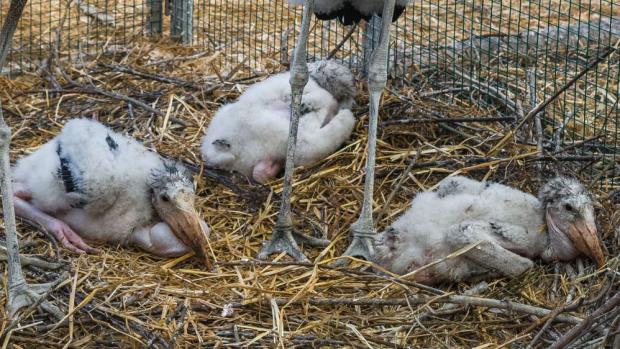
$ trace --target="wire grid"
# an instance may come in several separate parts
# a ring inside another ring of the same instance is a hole
[[[609,1],[567,1],[551,0],[523,1],[517,0],[447,1],[415,0],[393,26],[390,48],[390,75],[409,85],[422,87],[455,92],[443,94],[445,98],[453,98],[463,91],[479,97],[471,102],[494,113],[518,117],[551,96],[607,49],[620,45],[620,5]],[[289,6],[287,0],[196,0],[193,43],[210,47],[215,52],[221,52],[219,66],[230,70],[247,69],[253,74],[272,73],[289,63],[301,21],[302,8]],[[620,186],[620,171],[618,149],[618,100],[620,96],[620,76],[619,55],[617,51],[590,71],[545,109],[542,125],[545,133],[545,149],[552,151],[596,136],[600,138],[581,147],[573,155],[596,155],[600,160],[570,164],[575,169],[586,173],[606,187]],[[346,36],[350,29],[334,21],[313,20],[308,45],[308,60],[325,58]],[[364,50],[364,28],[358,27],[337,53],[336,57],[358,72],[363,72],[364,62],[378,34],[374,21],[366,27],[368,49]]]
[[[458,1],[415,0],[393,27],[390,48],[390,74],[396,80],[419,88],[421,92],[430,89],[454,91],[444,94],[444,98],[454,98],[465,90],[474,103],[495,113],[514,116],[551,96],[606,48],[617,47],[620,37],[620,6],[610,1],[540,0],[531,2],[514,0]],[[72,58],[125,46],[135,35],[144,33],[145,23],[158,19],[148,18],[148,4],[143,0],[72,0],[30,0],[19,26],[8,61],[8,73],[37,69],[50,55],[56,36],[60,33],[59,56]],[[231,71],[243,69],[252,74],[274,73],[287,65],[296,41],[301,17],[301,7],[289,7],[287,0],[196,0],[193,4],[193,24],[179,23],[178,34],[191,27],[193,44],[221,53],[217,68]],[[602,137],[578,149],[579,153],[602,155],[602,160],[579,166],[606,186],[620,185],[618,145],[618,107],[620,73],[618,53],[614,53],[565,92],[545,110],[543,126],[546,134],[546,149],[558,148],[596,136]],[[356,71],[363,72],[366,59],[378,36],[377,21],[372,21],[364,31],[361,27],[354,28],[350,39],[343,40],[351,29],[333,21],[313,20],[308,49],[309,61],[326,57],[338,44],[344,43],[334,56]],[[187,3],[177,0],[172,3],[171,11],[188,11]],[[4,19],[9,4],[9,0],[0,0],[0,20]]]
[[[60,59],[71,58],[77,58],[81,54],[87,55],[101,53],[104,47],[110,50],[123,47],[129,43],[134,35],[142,33],[148,13],[146,3],[142,0],[29,0],[14,36],[11,50],[7,59],[3,73],[11,75],[22,72],[35,70],[57,50]],[[0,24],[3,23],[11,0],[0,0]]]

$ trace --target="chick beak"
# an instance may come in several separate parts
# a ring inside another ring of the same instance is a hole
[[[174,208],[165,220],[170,225],[176,236],[195,252],[197,256],[202,258],[209,269],[210,263],[208,258],[209,244],[208,238],[210,233],[209,229],[200,217],[193,204],[193,195],[186,195],[180,194],[170,200]]]
[[[593,218],[579,218],[569,229],[570,238],[578,250],[596,261],[599,267],[603,266],[605,263],[605,259],[604,254],[599,237],[598,236],[596,225]]]

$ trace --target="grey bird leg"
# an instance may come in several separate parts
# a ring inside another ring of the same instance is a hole
[[[497,272],[503,275],[513,278],[518,276],[534,265],[531,260],[513,252],[517,245],[508,240],[510,236],[522,236],[527,235],[524,228],[510,224],[497,222],[492,223],[484,221],[472,221],[459,224],[453,227],[448,243],[456,250],[464,247],[470,244],[481,243],[463,255],[467,259],[479,266],[488,269],[490,274]],[[502,231],[505,236],[501,236],[493,231]],[[520,251],[523,253],[531,253],[534,251]]]
[[[265,243],[258,255],[258,259],[266,259],[273,253],[285,252],[300,262],[305,262],[309,261],[298,246],[297,242],[323,248],[329,244],[329,240],[319,239],[294,231],[292,222],[290,201],[292,188],[292,179],[294,168],[294,160],[302,98],[304,88],[309,79],[309,74],[306,61],[306,49],[309,32],[310,22],[314,6],[314,0],[305,0],[300,37],[295,49],[290,75],[291,93],[291,111],[289,135],[287,143],[287,152],[281,205],[276,224],[270,241]]]
[[[13,201],[13,191],[10,172],[9,151],[11,136],[11,130],[5,122],[2,112],[1,102],[0,104],[0,189],[2,196],[2,201],[6,240],[6,250],[8,265],[8,278],[6,307],[9,319],[16,320],[18,311],[23,308],[38,304],[40,308],[61,320],[63,313],[55,306],[45,300],[41,300],[42,295],[47,294],[39,287],[29,286],[24,278],[21,266]],[[9,9],[0,33],[0,71],[10,48],[13,35],[26,4],[26,0],[11,0]]]
[[[391,20],[383,20],[379,45],[375,49],[370,60],[368,72],[368,85],[370,104],[369,108],[368,145],[363,203],[359,218],[351,227],[352,241],[343,256],[361,257],[367,260],[372,260],[375,254],[374,241],[374,226],[372,214],[372,207],[374,187],[374,178],[376,147],[378,115],[380,100],[387,81],[387,62]],[[385,0],[382,18],[392,18],[395,0]],[[343,265],[347,264],[347,259],[340,259],[335,265]]]
[[[46,292],[39,292],[42,287],[29,286],[24,278],[21,266],[21,261],[18,243],[14,210],[12,196],[13,192],[10,173],[9,158],[9,148],[11,136],[11,132],[2,115],[2,110],[0,104],[0,169],[2,172],[0,179],[0,187],[2,194],[2,201],[6,239],[6,254],[8,265],[8,298],[6,306],[9,318],[14,320],[19,310],[32,305],[39,301],[40,295]],[[40,305],[44,309],[60,320],[63,316],[62,312],[58,308],[47,301],[43,300]]]

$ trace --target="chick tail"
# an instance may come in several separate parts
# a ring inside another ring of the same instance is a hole
[[[353,104],[356,93],[353,74],[349,69],[340,63],[334,60],[322,60],[308,64],[310,76],[324,89],[331,93],[338,102],[341,108],[351,108]]]

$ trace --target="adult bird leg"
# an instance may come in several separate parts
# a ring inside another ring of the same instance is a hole
[[[58,308],[45,300],[40,301],[41,295],[46,293],[39,287],[29,286],[24,278],[21,266],[20,259],[13,202],[13,194],[9,162],[9,151],[11,135],[11,130],[5,122],[0,104],[0,182],[6,239],[6,250],[8,265],[7,301],[6,306],[9,319],[14,320],[18,311],[24,307],[39,303],[42,309],[60,319],[64,316]],[[0,33],[0,69],[8,53],[16,26],[26,4],[26,0],[12,0],[6,19]]]
[[[384,4],[380,42],[371,55],[368,71],[369,111],[368,144],[365,174],[364,194],[361,212],[358,219],[351,227],[352,241],[343,256],[361,257],[367,260],[372,260],[375,254],[374,241],[374,226],[372,214],[372,206],[374,186],[374,178],[376,147],[378,112],[381,97],[387,81],[387,70],[388,48],[391,22],[388,18],[392,18],[396,0],[386,0]],[[341,259],[335,264],[342,265],[347,263],[347,259]]]
[[[298,243],[301,243],[317,247],[324,247],[328,245],[329,241],[308,236],[295,231],[292,223],[290,202],[292,189],[292,180],[294,168],[294,160],[299,120],[301,112],[301,101],[304,88],[309,79],[309,74],[306,61],[306,49],[309,32],[310,22],[314,7],[314,0],[305,0],[303,12],[302,25],[299,40],[295,48],[290,74],[291,94],[291,112],[289,134],[287,144],[287,151],[281,205],[276,224],[270,241],[265,244],[259,253],[258,258],[265,259],[272,253],[285,252],[300,262],[308,262],[307,258],[299,248]]]

